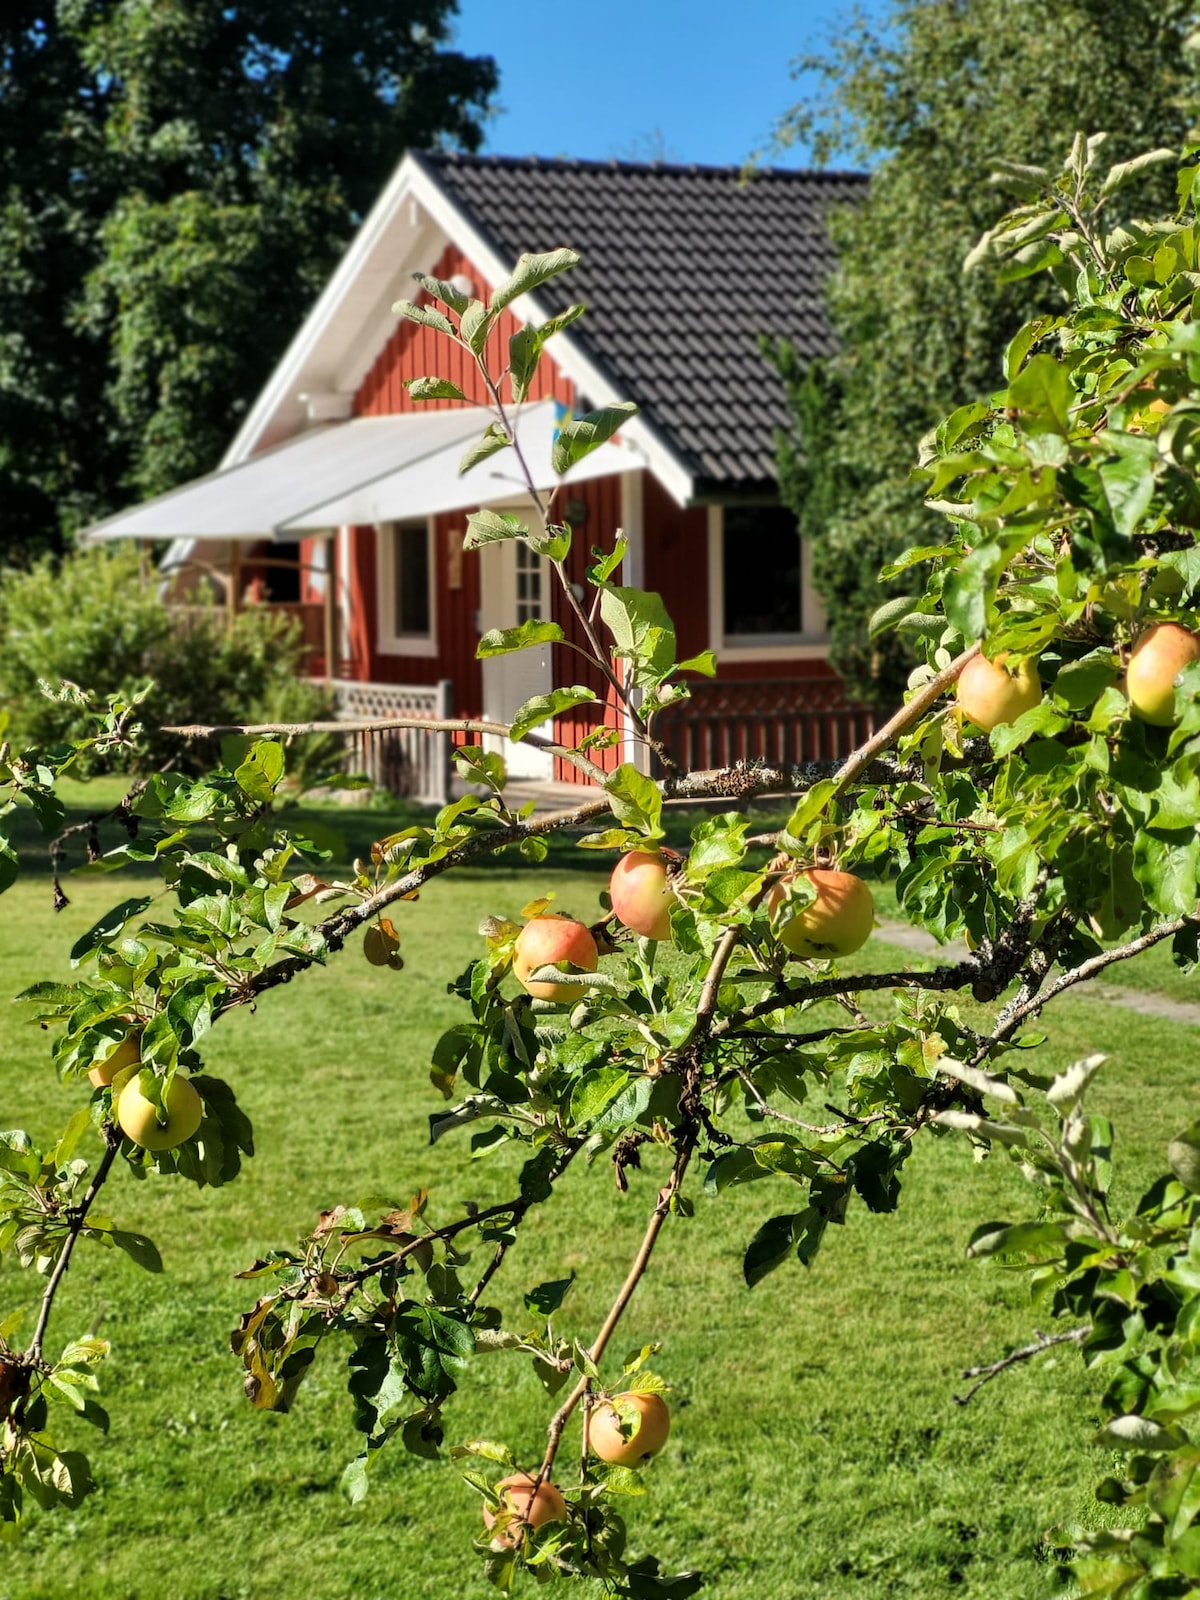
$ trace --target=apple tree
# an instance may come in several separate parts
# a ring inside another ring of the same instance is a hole
[[[477,1555],[501,1590],[527,1577],[580,1576],[621,1597],[686,1597],[703,1582],[637,1551],[641,1469],[670,1429],[656,1346],[615,1359],[613,1337],[656,1252],[685,1239],[692,1212],[742,1184],[761,1185],[761,1223],[742,1245],[745,1282],[810,1263],[854,1206],[891,1212],[918,1142],[955,1136],[1017,1163],[1032,1185],[1028,1216],[983,1223],[964,1245],[1027,1271],[1045,1333],[978,1370],[979,1383],[1067,1343],[1096,1374],[1118,1467],[1095,1491],[1113,1510],[1104,1532],[1063,1532],[1083,1594],[1147,1598],[1200,1592],[1200,1231],[1200,1122],[1179,1131],[1150,1190],[1132,1206],[1112,1198],[1113,1128],[1094,1102],[1101,1054],[1054,1076],[1041,1068],[1033,1026],[1056,997],[1161,942],[1187,970],[1200,958],[1200,342],[1193,314],[1200,287],[1192,157],[1180,169],[1178,215],[1150,223],[1120,218],[1122,184],[1169,150],[1106,169],[1102,136],[1078,137],[1063,168],[1006,168],[1019,202],[974,253],[1009,278],[1048,271],[1062,292],[1062,310],[1023,327],[1008,347],[1001,393],[958,409],[920,447],[929,504],[949,519],[946,542],[909,552],[884,575],[913,574],[912,593],[879,611],[876,629],[901,628],[924,650],[902,708],[845,762],[682,771],[659,733],[659,716],[713,660],[680,661],[661,599],[616,581],[625,545],[618,530],[594,548],[582,597],[566,581],[573,531],[534,489],[535,523],[483,510],[470,518],[466,546],[525,539],[555,570],[587,653],[653,761],[602,772],[591,740],[563,749],[534,730],[594,691],[566,685],[525,705],[506,735],[551,747],[591,781],[573,808],[545,817],[509,803],[504,760],[471,743],[456,752],[469,792],[420,824],[380,839],[348,880],[337,880],[282,798],[284,739],[314,726],[177,730],[223,736],[222,763],[197,779],[160,771],[135,788],[89,844],[106,867],[153,861],[170,897],[122,899],[70,952],[81,977],[41,982],[20,998],[55,1032],[54,1070],[80,1087],[80,1107],[50,1150],[17,1131],[0,1135],[0,1252],[45,1281],[30,1328],[16,1314],[0,1324],[0,1514],[15,1527],[29,1504],[77,1506],[91,1487],[86,1459],[59,1444],[64,1417],[104,1423],[99,1391],[107,1344],[57,1329],[54,1299],[77,1249],[121,1249],[154,1271],[158,1252],[136,1225],[135,1187],[99,1198],[118,1173],[155,1171],[200,1185],[233,1182],[254,1141],[232,1085],[203,1070],[204,1037],[234,1010],[357,947],[397,985],[405,901],[440,875],[505,850],[525,858],[531,891],[522,922],[489,919],[472,965],[452,980],[462,1013],[433,1054],[430,1136],[517,1148],[522,1164],[509,1197],[459,1210],[384,1173],[393,1201],[367,1211],[335,1196],[297,1249],[270,1248],[245,1269],[257,1292],[231,1338],[252,1406],[287,1411],[316,1363],[344,1366],[363,1443],[343,1483],[359,1499],[383,1449],[445,1458],[482,1500]],[[659,1177],[640,1243],[599,1327],[577,1327],[563,1306],[567,1273],[525,1285],[523,1313],[504,1319],[488,1295],[531,1211],[554,1203],[564,1172],[585,1164],[605,1185],[642,1163]],[[487,368],[487,336],[504,305],[575,263],[567,249],[525,258],[485,304],[431,278],[399,313],[436,330],[480,365],[496,416],[466,460],[511,450],[521,471],[520,410],[545,345],[580,309],[514,335],[503,373]],[[454,1393],[479,1361],[532,1363],[547,1392],[544,1436],[460,1440]],[[874,874],[892,877],[904,915],[943,941],[967,937],[970,956],[929,970],[859,971]],[[538,875],[550,834],[588,826],[578,846],[615,857],[609,905],[591,926],[549,914]],[[1,751],[8,809],[31,805],[51,835],[63,822],[54,782],[86,745],[127,739],[137,705],[99,709],[90,739],[50,752]],[[631,408],[614,406],[567,422],[555,447],[560,472],[614,434]],[[686,853],[665,849],[664,803],[681,798],[729,801],[693,829]],[[739,803],[766,794],[800,795],[783,829],[755,835]],[[481,655],[560,639],[558,625],[537,620],[484,636]],[[451,382],[433,375],[412,385],[417,398],[462,398]],[[11,884],[18,862],[3,845],[0,883]],[[455,722],[468,739],[495,728]]]

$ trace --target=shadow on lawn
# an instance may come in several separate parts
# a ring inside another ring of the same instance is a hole
[[[303,803],[288,806],[280,813],[289,831],[300,833],[309,825],[332,855],[323,869],[341,877],[349,873],[356,858],[369,859],[372,843],[414,825],[431,823],[434,810],[378,791],[369,804]],[[60,871],[69,894],[69,882],[82,876],[113,875],[104,868],[103,857],[128,839],[126,828],[108,814],[118,805],[128,785],[127,779],[107,777],[87,783],[65,782],[59,792],[67,807],[63,828],[72,830],[64,840]],[[550,835],[544,868],[608,875],[615,859],[611,851],[579,850],[578,840],[601,824],[594,823]],[[51,877],[50,839],[42,833],[32,809],[19,805],[12,817],[12,841],[20,856],[22,877]],[[686,850],[692,827],[710,812],[700,808],[671,808],[664,815],[668,844]],[[482,873],[526,866],[513,846],[457,870]],[[764,830],[783,826],[790,808],[777,802],[753,807],[754,827]],[[122,862],[120,878],[158,878],[154,863]],[[102,860],[87,866],[90,837]]]

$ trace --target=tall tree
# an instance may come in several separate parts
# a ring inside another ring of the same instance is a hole
[[[7,0],[0,12],[0,554],[10,560],[51,545],[130,494],[153,494],[212,466],[393,165],[406,148],[451,143],[474,149],[497,77],[494,61],[448,48],[456,0],[113,0]]]
[[[1145,149],[1184,142],[1200,86],[1200,67],[1189,43],[1198,19],[1193,0],[935,0],[892,0],[877,21],[857,11],[825,55],[802,59],[796,67],[820,74],[821,90],[786,114],[779,126],[779,143],[810,142],[821,165],[837,160],[872,168],[869,196],[832,218],[840,265],[826,286],[826,303],[841,349],[836,360],[805,371],[786,345],[775,352],[789,391],[796,430],[781,448],[781,482],[814,550],[814,574],[831,618],[835,661],[853,688],[870,699],[894,699],[908,662],[902,642],[870,642],[866,622],[887,593],[875,579],[881,566],[908,546],[938,542],[944,520],[925,510],[920,486],[909,480],[921,436],[950,408],[1001,383],[1001,350],[1023,320],[1059,302],[1043,275],[1000,282],[991,270],[963,273],[964,259],[995,213],[998,195],[986,182],[998,159],[1035,163],[1069,145],[1076,130],[1108,130],[1105,158],[1114,162]],[[1161,169],[1119,196],[1127,215],[1159,209],[1172,198]]]

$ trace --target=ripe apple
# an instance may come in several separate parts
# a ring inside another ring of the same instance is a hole
[[[966,717],[985,732],[991,732],[995,727],[1012,722],[1041,701],[1044,693],[1034,660],[1023,660],[1009,668],[1006,654],[1001,654],[994,662],[981,655],[970,659],[957,680],[956,695],[959,706]]]
[[[773,918],[785,899],[786,886],[800,877],[807,878],[816,891],[816,898],[777,927],[778,940],[791,953],[805,959],[829,959],[853,954],[865,943],[874,926],[874,906],[872,894],[866,883],[852,874],[830,869],[810,868],[798,873],[789,873],[773,887],[767,899],[768,909]]]
[[[513,974],[531,996],[563,1004],[581,999],[581,986],[547,981],[528,982],[530,972],[565,961],[586,972],[596,972],[599,957],[595,941],[586,925],[562,915],[546,915],[532,918],[522,929],[514,944]]]
[[[1164,622],[1153,626],[1140,636],[1133,649],[1126,674],[1126,690],[1132,710],[1142,720],[1155,726],[1168,727],[1176,723],[1174,689],[1176,677],[1187,664],[1200,658],[1200,637],[1178,623]]]
[[[161,1151],[177,1147],[193,1136],[199,1127],[203,1114],[203,1102],[195,1087],[185,1078],[176,1074],[163,1097],[167,1117],[165,1124],[158,1120],[159,1114],[153,1102],[142,1093],[138,1076],[133,1076],[121,1091],[117,1104],[117,1118],[123,1132],[135,1143],[150,1151]]]
[[[638,1414],[636,1424],[622,1432],[622,1418],[615,1403],[604,1402],[594,1407],[589,1420],[589,1444],[594,1453],[602,1460],[611,1464],[633,1467],[641,1466],[660,1451],[667,1439],[670,1429],[670,1414],[662,1396],[656,1393],[624,1392],[614,1397],[614,1402],[634,1408]]]
[[[88,1078],[95,1087],[100,1088],[111,1085],[117,1073],[139,1061],[140,1057],[140,1031],[129,1035],[114,1046],[109,1053],[89,1069]]]
[[[548,1481],[543,1481],[531,1499],[532,1486],[536,1480],[536,1474],[521,1472],[502,1480],[495,1486],[502,1508],[520,1514],[530,1527],[539,1527],[547,1523],[566,1521],[569,1515],[567,1504],[558,1489]],[[511,1549],[516,1539],[516,1526],[510,1525],[491,1542],[495,1547]],[[484,1502],[482,1513],[485,1526],[490,1529],[497,1522],[497,1514]]]
[[[665,940],[671,937],[670,910],[676,899],[668,886],[667,865],[662,855],[656,852],[632,850],[622,856],[614,868],[610,879],[609,892],[614,913],[623,925],[641,936],[656,940]]]

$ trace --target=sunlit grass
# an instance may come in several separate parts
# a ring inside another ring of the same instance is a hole
[[[163,1251],[165,1274],[150,1278],[123,1259],[81,1249],[55,1318],[61,1340],[98,1323],[114,1346],[104,1390],[114,1423],[107,1439],[83,1429],[101,1488],[77,1513],[35,1517],[28,1535],[1,1558],[0,1600],[230,1600],[302,1593],[306,1600],[398,1600],[488,1594],[470,1549],[478,1504],[449,1466],[385,1454],[366,1502],[352,1509],[338,1492],[339,1473],[358,1447],[337,1352],[329,1351],[289,1417],[256,1414],[243,1398],[227,1334],[257,1288],[232,1276],[266,1248],[287,1243],[335,1202],[429,1186],[434,1219],[511,1192],[515,1162],[502,1155],[472,1163],[465,1135],[428,1147],[427,1116],[442,1104],[426,1075],[432,1042],[460,1013],[445,984],[478,951],[477,922],[552,887],[565,910],[594,916],[603,877],[511,864],[440,879],[397,916],[407,965],[400,975],[367,966],[356,949],[222,1023],[204,1044],[209,1069],[232,1082],[255,1125],[259,1151],[237,1183],[216,1193],[118,1175],[105,1202],[118,1220],[151,1233]],[[1021,1600],[1062,1591],[1042,1536],[1053,1522],[1092,1514],[1089,1487],[1106,1466],[1085,1444],[1098,1418],[1097,1387],[1073,1354],[1009,1373],[965,1410],[952,1404],[961,1368],[1024,1340],[1039,1316],[1025,1304],[1023,1278],[965,1261],[963,1246],[978,1221],[1025,1213],[1037,1200],[1002,1156],[977,1164],[964,1140],[927,1139],[908,1166],[899,1214],[873,1218],[855,1207],[810,1269],[785,1267],[748,1292],[739,1275],[744,1244],[766,1215],[795,1208],[796,1191],[762,1184],[698,1206],[693,1221],[672,1221],[615,1345],[618,1352],[661,1339],[656,1365],[674,1386],[675,1429],[645,1498],[626,1502],[632,1545],[705,1570],[718,1600],[883,1600],[896,1596]],[[1155,1166],[1166,1138],[1195,1112],[1191,1030],[1076,999],[1062,1002],[1038,1061],[1057,1067],[1099,1046],[1112,1055],[1093,1098],[1118,1124],[1119,1204],[1128,1204]],[[589,1338],[622,1278],[663,1173],[651,1158],[621,1198],[607,1160],[569,1174],[559,1202],[537,1215],[496,1286],[496,1297],[514,1316],[532,1284],[575,1271],[578,1281],[562,1313],[563,1330]],[[46,877],[33,876],[0,901],[0,995],[67,970],[67,948],[122,891],[118,879],[73,879],[70,907],[55,918]],[[450,1413],[451,1437],[504,1436],[528,1463],[538,1455],[550,1407],[524,1360],[501,1355],[479,1362]],[[44,1034],[0,1010],[0,1121],[48,1142],[81,1095],[56,1084]],[[335,819],[355,854],[389,823],[378,813],[348,811]],[[0,1309],[30,1298],[36,1285],[7,1267],[0,1277]],[[920,962],[876,943],[864,965]]]

